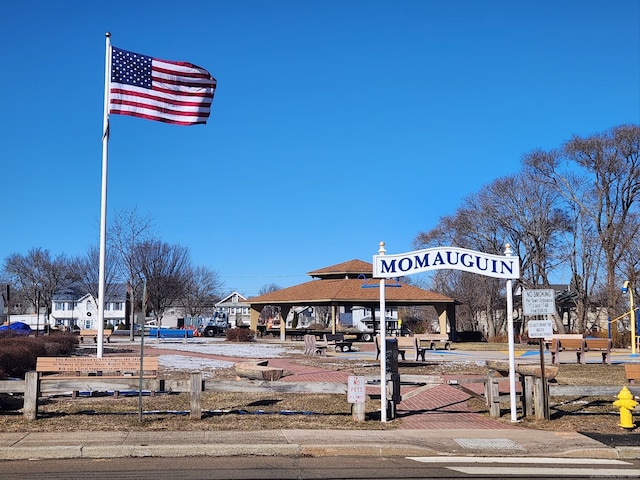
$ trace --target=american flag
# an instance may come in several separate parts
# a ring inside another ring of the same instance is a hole
[[[177,62],[162,60],[112,47],[109,113],[133,116],[180,125],[191,125],[205,123],[210,114],[210,110],[217,81],[204,69],[187,62]]]

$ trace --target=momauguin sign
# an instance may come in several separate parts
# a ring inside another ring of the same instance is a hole
[[[515,366],[513,315],[512,280],[520,278],[520,267],[519,258],[513,255],[510,245],[505,245],[505,256],[495,255],[454,247],[437,247],[393,255],[386,255],[384,242],[380,242],[379,254],[373,256],[373,278],[380,278],[380,312],[386,312],[385,287],[385,279],[417,274],[433,270],[448,269],[460,270],[485,276],[506,279],[506,294],[509,347],[509,371],[511,406],[511,418],[513,422],[517,422],[516,401]],[[381,374],[380,380],[381,390],[381,421],[386,422],[386,375],[384,363],[386,342],[380,342]],[[380,322],[380,336],[385,337],[385,322]]]
[[[507,256],[495,255],[454,247],[437,247],[394,255],[373,255],[373,278],[392,278],[441,269],[454,269],[496,278],[513,279],[519,278],[520,274],[519,258],[515,256]]]

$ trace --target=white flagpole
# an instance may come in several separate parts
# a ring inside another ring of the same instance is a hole
[[[102,173],[101,196],[100,242],[99,271],[99,288],[97,301],[98,305],[97,346],[97,357],[102,359],[103,353],[104,329],[105,278],[106,240],[107,186],[108,145],[109,133],[109,106],[111,63],[111,54],[110,33],[106,32],[105,83],[103,121],[102,154]]]

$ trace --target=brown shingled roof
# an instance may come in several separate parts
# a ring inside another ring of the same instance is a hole
[[[368,278],[372,278],[373,264],[357,259],[348,261],[306,273],[313,277],[324,278],[358,278],[358,275],[364,275]]]
[[[286,304],[307,305],[333,303],[365,303],[378,302],[380,298],[379,285],[379,280],[375,279],[341,278],[324,278],[271,292],[248,300],[252,304]],[[452,298],[433,292],[425,290],[402,282],[400,287],[391,287],[395,282],[386,280],[385,297],[387,304],[413,304],[454,303]]]

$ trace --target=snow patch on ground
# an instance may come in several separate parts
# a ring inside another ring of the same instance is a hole
[[[220,342],[212,343],[194,343],[164,343],[154,344],[152,348],[160,348],[204,354],[232,357],[255,358],[277,358],[289,353],[297,351],[296,349],[287,348],[277,345],[250,343],[224,343]]]
[[[153,344],[153,348],[174,350],[219,356],[263,359],[268,358],[278,358],[288,353],[295,352],[297,349],[285,348],[279,345],[235,343],[173,343],[167,342],[163,343]],[[202,372],[204,379],[213,376],[216,369],[230,368],[234,366],[235,362],[183,355],[168,354],[159,356],[159,364],[166,369],[185,372]]]
[[[234,363],[232,362],[179,355],[161,355],[158,360],[160,365],[166,369],[190,373],[195,372],[202,372],[204,379],[213,376],[213,371],[216,369],[220,369],[233,367]]]

